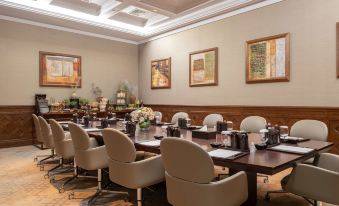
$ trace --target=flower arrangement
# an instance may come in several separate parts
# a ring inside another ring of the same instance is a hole
[[[131,113],[132,119],[133,121],[137,121],[141,129],[147,129],[151,123],[149,122],[155,118],[155,115],[152,109],[148,107],[143,107],[136,110]]]

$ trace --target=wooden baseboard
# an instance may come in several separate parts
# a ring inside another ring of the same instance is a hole
[[[24,105],[22,106],[0,106],[0,148],[11,147],[21,146],[28,145],[32,145],[34,141],[34,132],[33,126],[32,115],[34,112],[34,106],[29,105],[29,106]]]
[[[322,121],[327,124],[329,131],[329,141],[334,142],[336,146],[330,151],[339,154],[339,107],[293,107],[285,106],[287,107],[275,106],[205,106],[183,105],[148,105],[154,110],[163,112],[163,121],[170,121],[174,113],[181,111],[188,113],[194,125],[195,124],[201,124],[205,116],[212,113],[219,113],[227,120],[233,121],[236,129],[238,129],[242,120],[247,116],[256,115],[264,117],[269,122],[273,124],[292,126],[297,121],[303,119],[314,119]]]

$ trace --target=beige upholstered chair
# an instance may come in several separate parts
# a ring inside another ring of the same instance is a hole
[[[51,129],[52,131],[55,149],[55,153],[61,158],[60,160],[60,164],[51,170],[48,171],[47,176],[51,178],[49,179],[54,182],[54,175],[52,176],[50,175],[52,171],[60,167],[66,167],[65,160],[73,160],[75,154],[71,137],[69,132],[65,132],[62,127],[56,120],[52,119],[48,122],[50,122]],[[75,178],[75,174],[73,177],[69,179],[64,183],[63,183],[59,189],[59,192],[63,191],[64,186],[68,183]],[[75,169],[72,167],[70,167],[70,169]]]
[[[183,112],[178,112],[174,114],[171,120],[171,123],[176,124],[178,123],[178,119],[181,118],[189,118],[189,115],[187,113]]]
[[[290,132],[290,136],[297,137],[309,138],[309,139],[321,141],[327,141],[328,137],[328,130],[327,126],[324,122],[316,120],[300,120],[298,121],[292,125]],[[314,158],[311,158],[307,160],[306,159],[305,163],[309,164],[313,164]]]
[[[117,130],[108,128],[103,131],[103,136],[105,144],[107,149],[109,170],[109,174],[111,181],[118,184],[131,189],[137,189],[137,196],[138,206],[142,205],[142,188],[148,187],[161,182],[164,181],[164,170],[161,157],[160,155],[155,156],[142,160],[137,161],[137,155],[136,150],[134,144],[130,138],[123,133]]]
[[[69,128],[75,153],[74,164],[78,167],[82,169],[89,170],[98,170],[98,176],[97,178],[98,182],[98,187],[94,190],[98,191],[92,196],[88,202],[89,206],[99,195],[103,193],[128,194],[124,192],[120,192],[105,190],[102,189],[101,181],[102,179],[102,169],[107,168],[108,166],[107,155],[105,146],[98,146],[97,142],[92,138],[88,136],[87,132],[78,125],[74,123],[69,123]],[[83,191],[85,190],[73,190],[69,195],[69,199],[74,198],[74,192],[79,191]],[[86,191],[90,189],[86,189]]]
[[[258,116],[249,116],[242,120],[240,127],[240,130],[243,130],[249,132],[255,133],[259,133],[261,129],[265,129],[267,123],[265,118]],[[266,175],[258,174],[259,177],[263,177],[264,179],[264,183],[268,183],[269,179],[270,178]]]
[[[159,111],[154,111],[155,116],[158,116],[161,123],[162,119],[162,113]]]
[[[33,121],[34,123],[36,136],[39,143],[40,141],[41,145],[41,146],[37,148],[41,149],[44,149],[43,143],[43,139],[42,137],[40,124],[39,119],[35,114],[32,114]],[[38,164],[38,165],[42,162],[38,162],[38,159],[44,157],[48,157],[51,155],[38,155],[34,157],[34,161],[39,163]]]
[[[40,149],[41,149],[45,148],[43,146],[43,139],[41,134],[41,130],[39,121],[38,116],[37,116],[34,114],[32,114],[32,116],[35,128],[36,138],[37,136],[37,141],[41,144],[40,147],[36,146]]]
[[[222,115],[218,114],[210,114],[206,116],[203,121],[203,125],[208,125],[206,126],[211,128],[215,127],[218,121],[223,121],[223,119]]]
[[[301,121],[297,121],[291,128],[290,134],[291,136],[307,138],[314,140],[325,141],[327,141],[328,135],[328,129],[325,123],[317,120],[299,120]]]
[[[217,205],[238,206],[247,200],[248,194],[247,181],[247,177],[244,172],[240,172],[234,175],[219,181],[213,182],[214,176],[214,172],[213,161],[206,151],[205,151],[198,145],[189,141],[177,138],[168,137],[161,141],[161,152],[166,172],[165,173],[167,189],[167,198],[170,204],[177,206],[202,206]]]
[[[249,116],[242,120],[240,127],[240,130],[243,130],[248,132],[259,133],[260,130],[266,128],[266,119],[262,117],[258,116]]]
[[[282,180],[282,187],[285,192],[289,192],[303,197],[308,199],[315,200],[312,204],[317,205],[317,201],[320,201],[336,205],[339,205],[339,197],[338,193],[339,189],[339,156],[337,155],[326,153],[321,153],[317,161],[316,166],[312,165],[304,164],[299,164],[295,167],[290,175],[286,177]],[[275,192],[269,192],[266,196],[267,199],[269,199],[269,193],[277,193]]]
[[[54,151],[54,145],[52,133],[50,126],[47,122],[43,117],[40,116],[38,117],[41,131],[41,137],[42,135],[43,142],[46,148],[51,149],[51,155],[43,159],[38,162],[38,165],[40,165],[40,170],[43,170],[44,168],[44,161],[50,159],[54,158],[56,156]]]

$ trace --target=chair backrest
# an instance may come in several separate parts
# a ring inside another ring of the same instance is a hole
[[[171,123],[175,123],[173,124],[177,123],[179,118],[186,118],[184,119],[189,118],[189,115],[187,113],[183,112],[178,112],[174,114],[172,118]]]
[[[52,119],[50,120],[49,120],[52,132],[53,139],[54,141],[54,146],[56,154],[65,159],[73,158],[74,156],[74,149],[72,140],[66,137],[64,130],[62,127],[56,120]],[[67,133],[67,137],[69,134],[70,133]]]
[[[217,122],[219,121],[223,121],[223,119],[222,115],[218,114],[210,114],[206,116],[203,121],[203,125],[207,125],[207,127],[212,127],[216,126]]]
[[[43,117],[39,116],[38,118],[39,120],[41,131],[42,138],[44,143],[47,148],[54,148],[54,144],[52,134],[51,129],[49,125],[45,119]]]
[[[267,123],[265,118],[258,116],[249,116],[242,120],[240,127],[240,130],[243,130],[248,132],[259,133],[259,132],[261,129],[265,129]]]
[[[78,125],[74,123],[69,123],[69,128],[71,135],[71,136],[73,143],[74,148],[77,153],[77,151],[81,151],[88,150],[90,147],[90,139],[86,131]]]
[[[154,111],[155,116],[158,116],[161,123],[162,119],[162,113],[159,111]]]
[[[35,131],[37,139],[39,142],[43,142],[42,134],[41,133],[41,129],[38,117],[34,114],[32,114],[34,124],[35,128]]]
[[[106,128],[103,132],[103,137],[106,148],[109,158],[116,161],[121,162],[127,163],[134,162],[136,158],[136,150],[134,144],[130,138],[123,133],[115,129],[110,128]]]
[[[56,143],[61,142],[65,139],[65,134],[64,130],[60,124],[55,120],[53,119],[51,119],[49,120],[51,129],[53,136],[54,144],[58,144]]]
[[[324,122],[316,120],[300,120],[293,124],[291,128],[290,134],[291,136],[307,138],[314,140],[327,141],[328,135],[328,130],[327,126]]]
[[[213,180],[214,176],[214,165],[212,160],[208,153],[201,148],[200,146],[193,142],[173,137],[169,137],[162,140],[160,148],[163,161],[166,172],[173,177],[181,179],[186,181],[203,184],[205,183],[209,183]]]

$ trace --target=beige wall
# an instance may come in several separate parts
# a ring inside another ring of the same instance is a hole
[[[339,106],[339,79],[336,79],[335,38],[335,25],[339,20],[339,0],[286,0],[282,2],[246,13],[235,16],[190,30],[146,43],[139,47],[139,94],[143,99],[145,103],[156,104],[216,105],[275,105],[304,106]],[[277,34],[291,32],[291,80],[287,83],[277,83],[245,84],[245,41]],[[190,88],[188,82],[188,53],[194,51],[213,47],[219,47],[219,86],[201,87]],[[172,57],[172,89],[150,90],[150,60],[164,58]]]
[[[102,89],[105,97],[112,98],[118,84],[122,80],[127,80],[136,87],[138,83],[138,50],[137,45],[134,45],[89,37],[81,35],[65,32],[47,29],[21,24],[4,21],[0,21],[0,105],[30,105],[34,104],[34,93],[46,93],[49,97],[53,97],[60,100],[69,97],[71,93],[71,88],[61,88],[39,87],[39,60],[38,62],[39,51],[45,51],[70,54],[79,55],[82,57],[82,88],[77,90],[78,95],[92,99],[94,98],[91,91],[91,84],[94,83]]]

